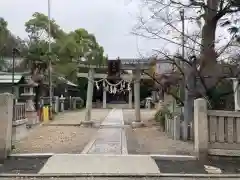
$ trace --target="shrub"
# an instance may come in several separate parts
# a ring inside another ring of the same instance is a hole
[[[164,129],[165,127],[165,120],[166,116],[170,118],[172,118],[172,115],[168,108],[165,106],[164,107],[157,111],[155,115],[155,121],[160,123],[160,124]]]

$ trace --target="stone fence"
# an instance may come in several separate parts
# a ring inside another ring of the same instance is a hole
[[[24,119],[26,119],[26,104],[24,103],[16,103],[14,106],[14,119],[12,120],[16,121]]]
[[[16,103],[14,106],[13,120],[12,125],[12,137],[13,141],[19,140],[27,136],[28,133],[27,128],[28,119],[27,118],[26,104],[24,103]]]
[[[203,157],[208,155],[208,154],[212,155],[233,156],[240,156],[240,112],[234,111],[229,111],[207,110],[207,104],[206,100],[202,99],[197,99],[194,103],[194,145],[195,151],[199,157]]]
[[[12,133],[12,129],[13,111],[13,95],[8,93],[2,93],[4,94],[0,94],[0,112],[1,116],[0,127],[0,161],[3,161],[8,155],[11,151]]]
[[[73,110],[81,108],[84,104],[84,102],[81,97],[65,97],[61,96],[61,97],[54,96],[52,100],[53,106],[53,112],[55,113],[62,112],[66,110]],[[44,105],[49,104],[49,97],[42,97],[41,100],[41,106]]]

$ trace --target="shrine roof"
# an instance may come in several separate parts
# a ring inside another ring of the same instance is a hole
[[[76,87],[79,86],[71,82],[65,78],[60,76],[60,77],[57,78],[61,81],[63,81],[68,85]]]

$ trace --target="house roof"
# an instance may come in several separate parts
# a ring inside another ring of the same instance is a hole
[[[8,83],[12,83],[12,73],[0,72],[0,84]],[[14,83],[18,83],[22,78],[23,77],[23,73],[16,73],[14,76]]]

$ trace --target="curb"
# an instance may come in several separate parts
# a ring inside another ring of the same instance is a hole
[[[0,173],[0,177],[32,177],[30,178],[39,177],[43,178],[48,177],[52,177],[50,178],[57,177],[59,178],[64,177],[120,177],[160,177],[167,177],[186,178],[229,178],[240,178],[240,174],[177,174],[169,173],[171,174],[166,173],[154,174],[110,174],[112,173],[106,174],[89,174],[85,173],[77,174],[79,173],[69,174],[8,174],[2,173],[1,175]]]
[[[145,156],[153,158],[155,160],[173,160],[184,161],[193,160],[197,160],[197,157],[193,156],[181,155],[171,155],[153,154],[146,155],[130,154],[115,155],[107,154],[89,154],[85,153],[89,150],[89,147],[91,147],[95,141],[94,139],[90,144],[89,142],[89,146],[84,149],[81,154],[77,154],[75,155],[86,156],[100,156],[98,155],[105,156],[141,156],[139,157]],[[44,157],[50,157],[54,155],[73,155],[75,154],[67,153],[20,153],[18,154],[10,154],[9,157],[27,157],[31,158]]]
[[[81,123],[77,124],[42,124],[42,126],[81,126]]]
[[[152,154],[148,155],[150,156],[155,160],[169,160],[182,161],[197,160],[199,159],[195,156],[183,155],[166,155],[162,154],[164,155],[160,154]]]
[[[15,153],[17,154],[12,154],[8,155],[8,157],[17,158],[23,157],[28,158],[26,157],[33,158],[42,158],[47,157],[45,158],[50,157],[56,154],[54,153],[18,153],[20,154]]]

